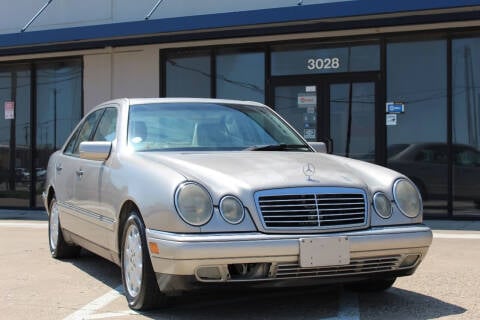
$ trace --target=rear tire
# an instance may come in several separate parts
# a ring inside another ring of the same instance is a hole
[[[50,202],[49,217],[49,242],[50,252],[52,256],[57,259],[73,258],[78,257],[81,248],[77,246],[69,244],[64,240],[60,223],[59,215],[58,206],[55,195]]]
[[[121,246],[121,260],[122,280],[127,301],[130,308],[134,310],[146,310],[166,305],[167,297],[161,293],[158,286],[151,262],[146,241],[145,228],[137,212],[131,211],[125,223],[123,230]]]
[[[395,281],[396,281],[396,277],[392,277],[394,278],[382,278],[362,281],[353,283],[348,285],[347,287],[352,290],[354,291],[361,292],[379,292],[384,291],[392,287]]]

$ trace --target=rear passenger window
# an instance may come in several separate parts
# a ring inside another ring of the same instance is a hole
[[[87,116],[83,123],[75,133],[69,141],[65,150],[65,154],[75,155],[79,155],[79,147],[80,143],[84,141],[88,141],[91,136],[100,117],[105,109],[100,109]]]

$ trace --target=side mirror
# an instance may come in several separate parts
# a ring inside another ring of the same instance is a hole
[[[309,144],[316,152],[323,153],[327,153],[327,148],[325,143],[323,142],[309,142]]]
[[[105,161],[109,156],[111,151],[112,143],[107,141],[85,141],[80,143],[79,149],[80,153],[80,158],[90,160],[101,161]]]

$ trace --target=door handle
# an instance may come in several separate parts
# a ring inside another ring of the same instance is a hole
[[[62,171],[63,168],[61,164],[57,164],[56,167],[56,171],[58,172]]]
[[[80,169],[76,171],[76,175],[80,178],[84,175],[84,171],[81,169]]]

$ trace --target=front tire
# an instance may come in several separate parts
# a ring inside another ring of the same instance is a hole
[[[74,258],[78,256],[80,251],[80,247],[74,245],[70,245],[64,240],[62,232],[60,223],[58,205],[55,197],[53,197],[50,203],[49,218],[49,242],[50,252],[52,256],[57,259]]]
[[[134,310],[146,310],[162,306],[166,303],[166,296],[160,292],[152,266],[146,242],[145,229],[144,225],[137,212],[132,211],[129,216],[124,226],[121,245],[121,258],[122,280],[125,291],[125,294],[129,307]]]

